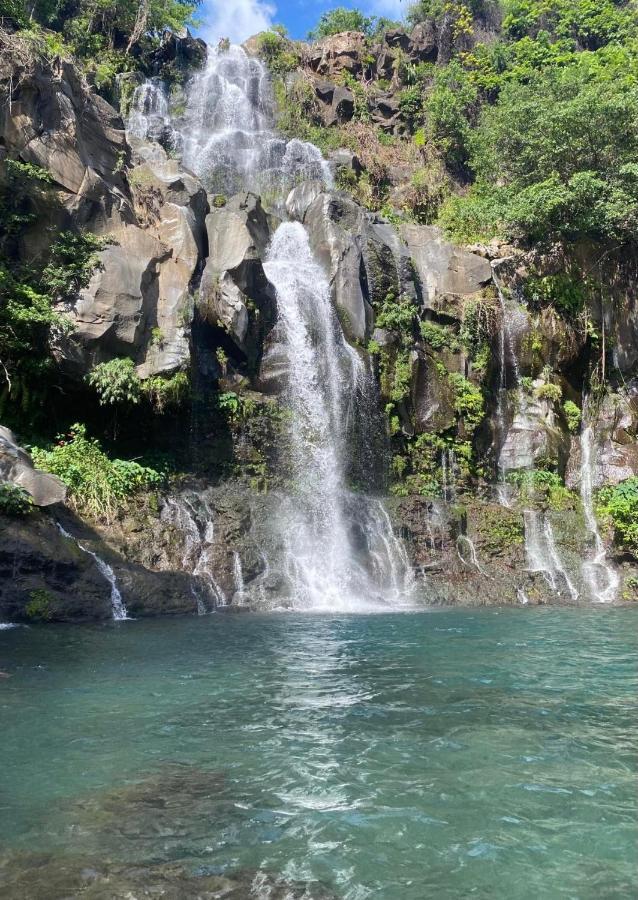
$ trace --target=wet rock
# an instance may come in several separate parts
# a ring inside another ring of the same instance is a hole
[[[638,382],[635,378],[622,391],[606,395],[597,411],[593,421],[594,434],[596,435],[596,450],[594,457],[593,484],[595,488],[618,484],[631,477],[638,476]],[[566,484],[573,489],[579,489],[581,476],[580,469],[582,462],[580,440],[573,438],[566,476]]]
[[[430,431],[437,432],[442,432],[454,427],[456,423],[455,403],[456,395],[446,370],[442,370],[434,357],[426,355],[419,355],[415,361],[413,368],[412,385],[411,393],[417,431],[422,432]]]
[[[302,223],[305,221],[306,213],[314,201],[324,192],[325,188],[321,181],[314,180],[310,181],[306,181],[291,191],[287,199],[286,208],[288,215],[293,219]]]
[[[372,327],[372,310],[365,294],[361,279],[363,260],[361,237],[365,230],[366,215],[358,205],[345,196],[323,193],[307,209],[304,221],[309,233],[312,250],[328,273],[334,301],[341,314],[344,331],[351,340],[365,340]]]
[[[393,226],[382,222],[373,222],[368,225],[364,232],[363,256],[370,299],[375,306],[380,306],[388,294],[392,293],[395,297],[406,296],[416,301],[417,294],[412,263],[407,246]]]
[[[92,621],[109,619],[112,615],[109,587],[92,559],[72,542],[64,539],[49,517],[37,512],[23,519],[0,517],[0,618],[9,621],[28,621],[28,605],[36,595],[39,601],[34,615],[46,621]]]
[[[263,265],[271,235],[271,221],[263,209],[259,198],[252,194],[242,194],[233,198],[223,207],[212,211],[206,218],[209,247],[209,255],[201,281],[199,293],[200,310],[209,322],[228,329],[238,348],[253,359],[261,355],[261,343],[274,318],[274,292],[266,277]],[[250,300],[260,312],[259,329],[251,332],[252,341],[248,343],[250,320],[248,308]]]
[[[499,465],[504,472],[536,468],[540,464],[542,468],[556,467],[561,471],[565,470],[569,453],[569,438],[560,427],[553,404],[522,392],[517,401],[519,405],[515,412],[504,443],[500,451]]]

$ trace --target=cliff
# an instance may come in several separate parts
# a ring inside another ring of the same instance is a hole
[[[638,582],[633,534],[614,511],[614,487],[638,477],[638,343],[635,245],[580,237],[568,242],[499,238],[462,244],[434,223],[442,184],[460,176],[438,170],[416,138],[405,78],[411,67],[446,64],[452,56],[445,33],[420,25],[410,32],[391,30],[374,42],[357,33],[338,34],[309,47],[277,42],[276,55],[257,37],[233,64],[259,67],[260,85],[274,67],[274,108],[259,106],[260,115],[275,115],[290,144],[262,123],[255,132],[269,149],[256,169],[276,173],[266,185],[220,180],[218,164],[228,148],[210,141],[215,123],[193,150],[192,97],[217,83],[196,73],[202,54],[170,38],[111,94],[120,111],[100,96],[71,58],[47,57],[19,34],[0,33],[0,182],[13,226],[1,243],[3,283],[28,285],[30,362],[12,337],[13,319],[0,322],[5,381],[1,416],[33,450],[34,460],[69,486],[67,507],[24,484],[36,507],[10,490],[1,508],[0,619],[78,620],[111,616],[111,588],[91,553],[110,565],[131,616],[209,611],[223,604],[258,607],[288,604],[283,538],[270,527],[290,478],[288,434],[290,363],[266,256],[281,221],[300,222],[327,281],[343,334],[374,382],[374,412],[350,434],[349,484],[353,491],[387,497],[394,539],[402,539],[425,603],[576,603],[635,599]],[[107,501],[91,501],[89,458],[110,491]],[[3,479],[21,485],[9,463],[18,443],[0,446]],[[321,129],[330,169],[304,143]],[[365,533],[367,512],[353,501],[352,521]],[[187,58],[187,77],[174,79],[175,62]],[[275,71],[282,51],[292,55],[282,76]],[[80,421],[103,447],[72,426]]]

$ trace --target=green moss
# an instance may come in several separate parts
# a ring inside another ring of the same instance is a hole
[[[31,621],[41,622],[50,621],[53,617],[53,605],[54,599],[50,593],[44,589],[37,589],[30,592],[29,596],[29,600],[24,609],[25,614]]]
[[[520,514],[502,507],[495,508],[491,507],[481,507],[480,512],[476,517],[476,528],[481,540],[482,545],[488,553],[498,555],[523,544],[525,535],[524,521]]]

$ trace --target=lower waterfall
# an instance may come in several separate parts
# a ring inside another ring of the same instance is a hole
[[[358,449],[347,445],[357,399],[365,397],[368,372],[358,353],[346,342],[330,298],[330,289],[326,276],[313,257],[305,229],[298,223],[283,223],[275,233],[265,266],[266,275],[276,290],[278,312],[277,331],[286,362],[285,402],[290,411],[287,439],[291,477],[290,494],[282,501],[278,525],[285,550],[285,572],[295,607],[303,609],[352,611],[409,603],[412,589],[412,574],[400,542],[394,536],[388,515],[380,503],[352,493],[347,486],[347,457]]]

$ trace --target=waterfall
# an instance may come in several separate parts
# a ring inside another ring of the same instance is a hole
[[[560,596],[566,589],[571,599],[575,601],[579,598],[579,593],[569,576],[561,559],[556,543],[551,523],[546,513],[542,513],[537,510],[528,509],[524,511],[525,527],[525,543],[529,571],[542,574],[553,591]]]
[[[141,140],[147,140],[174,143],[175,134],[169,110],[169,105],[164,85],[160,79],[153,78],[136,87],[132,97],[129,115],[126,124],[127,134]]]
[[[214,575],[214,521],[213,514],[203,495],[192,492],[186,492],[180,496],[168,498],[165,502],[160,515],[163,522],[173,525],[183,537],[182,560],[183,569],[192,575],[191,590],[196,601],[199,616],[207,614],[209,607],[213,609],[226,606],[227,601],[223,591]]]
[[[286,571],[295,605],[303,609],[358,610],[408,599],[410,591],[409,567],[381,504],[351,495],[346,485],[348,410],[354,397],[363,396],[367,371],[357,352],[346,342],[330,298],[330,289],[326,276],[313,257],[305,229],[298,223],[283,223],[275,233],[265,265],[266,275],[277,291],[278,324],[288,371],[285,399],[290,410],[288,439],[293,484],[291,493],[282,504],[280,523],[286,558]]]
[[[241,558],[237,551],[233,551],[233,574],[235,589],[235,595],[234,599],[235,605],[241,604],[245,601],[246,593],[245,584],[242,567]]]
[[[588,405],[586,399],[583,406],[583,425],[580,438],[581,457],[580,480],[580,490],[587,528],[594,541],[594,557],[584,561],[582,566],[583,574],[594,598],[602,604],[615,601],[620,584],[620,578],[618,574],[607,561],[605,548],[598,525],[594,509],[593,496],[595,464],[595,439],[593,425],[587,423]]]
[[[115,621],[124,621],[129,619],[128,613],[118,586],[116,577],[111,566],[95,553],[84,546],[80,541],[75,538],[58,522],[56,522],[57,527],[61,534],[66,538],[74,541],[80,550],[93,558],[100,573],[110,586],[111,592],[110,596],[112,611],[112,616]]]
[[[527,412],[527,400],[523,388],[516,346],[516,336],[524,327],[524,314],[519,305],[507,298],[495,270],[494,281],[497,289],[501,314],[501,323],[499,339],[499,362],[500,368],[497,407],[497,420],[499,435],[499,476],[498,499],[502,506],[511,507],[511,493],[505,479],[508,469],[508,442],[511,431],[515,429],[520,441],[522,435],[530,444],[525,446],[526,471],[534,472],[534,456],[532,442],[533,432]],[[528,567],[531,572],[542,574],[553,591],[560,595],[566,590],[572,600],[578,600],[579,592],[569,576],[560,556],[548,513],[529,508],[524,510],[525,544]],[[509,389],[516,389],[516,408],[511,429],[507,425]],[[508,370],[512,376],[508,380]]]
[[[279,197],[302,180],[316,179],[331,183],[330,170],[319,149],[313,145],[296,139],[286,140],[273,131],[274,105],[271,82],[267,68],[261,60],[249,57],[240,46],[232,46],[228,49],[209,49],[207,67],[193,78],[188,88],[188,100],[182,128],[184,165],[201,178],[209,191],[229,194],[250,190],[270,197]]]
[[[457,537],[456,545],[457,547],[457,554],[462,563],[469,568],[475,568],[479,574],[486,578],[490,578],[480,564],[474,543],[467,535],[462,534]],[[466,547],[469,554],[469,561],[463,554],[462,547]]]

